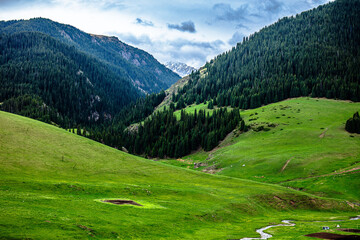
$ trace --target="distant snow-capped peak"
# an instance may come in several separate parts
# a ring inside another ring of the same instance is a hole
[[[167,62],[165,65],[165,66],[181,76],[182,77],[189,75],[192,71],[196,71],[197,70],[193,67],[189,66],[184,63],[176,62]]]

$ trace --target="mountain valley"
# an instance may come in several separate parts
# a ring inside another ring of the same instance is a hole
[[[74,27],[43,18],[24,20],[0,21],[0,239],[292,239],[305,240],[314,237],[346,239],[359,239],[360,207],[360,71],[360,2],[356,0],[335,0],[296,15],[283,18],[246,37],[230,50],[218,55],[198,69],[190,67],[176,59],[164,65],[144,50],[128,45],[117,37],[86,33]],[[178,24],[167,24],[167,28],[179,35],[191,35],[202,31],[202,27],[189,21]],[[158,22],[136,18],[137,27],[155,32],[161,28]]]

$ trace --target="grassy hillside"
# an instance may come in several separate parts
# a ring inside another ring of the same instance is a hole
[[[295,219],[300,227],[278,228],[279,234],[292,229],[287,235],[297,239],[307,239],[301,236],[306,229],[301,222],[308,220],[344,219],[359,214],[359,209],[342,201],[316,197],[279,186],[223,176],[216,176],[174,167],[132,156],[52,126],[33,120],[0,111],[0,233],[0,238],[11,239],[72,239],[76,238],[115,239],[145,238],[150,239],[224,239],[257,236],[254,229],[285,219]],[[131,199],[143,205],[143,207],[131,206],[119,206],[101,202],[100,199]],[[356,227],[356,222],[345,223],[350,227]],[[313,223],[312,227],[319,227],[323,223]]]
[[[356,134],[350,134],[344,130],[345,121],[360,109],[360,103],[322,99],[302,98],[297,98],[265,106],[257,109],[242,111],[241,115],[253,129],[240,135],[234,134],[225,141],[220,148],[208,153],[201,151],[187,157],[184,159],[204,162],[209,165],[198,169],[218,169],[217,174],[265,182],[278,183],[311,192],[323,196],[343,198],[360,201],[360,192],[355,189],[360,189],[360,136]],[[204,106],[200,105],[188,108],[189,112]],[[264,130],[258,131],[262,125]]]

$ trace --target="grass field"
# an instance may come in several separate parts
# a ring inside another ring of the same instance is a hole
[[[233,134],[222,143],[219,148],[209,152],[200,151],[183,158],[190,162],[205,162],[208,166],[197,169],[214,168],[218,170],[217,174],[239,178],[272,183],[278,183],[322,196],[340,198],[360,202],[360,174],[360,134],[350,134],[344,130],[345,123],[356,111],[360,111],[360,103],[355,103],[325,99],[297,98],[265,106],[257,109],[242,111],[241,114],[247,125],[251,125],[253,129],[265,129],[261,131],[251,130],[242,134]],[[202,110],[203,106],[193,106],[186,111],[193,111],[197,108]],[[174,161],[163,161],[170,164],[187,166]]]
[[[246,237],[257,237],[255,229],[286,219],[292,219],[297,221],[314,220],[327,220],[333,217],[346,220],[351,216],[359,215],[359,208],[337,200],[317,197],[281,186],[224,176],[211,175],[168,165],[133,156],[68,132],[62,129],[26,118],[7,113],[0,112],[0,239],[138,239],[230,239]],[[285,228],[274,229],[279,236],[284,235],[299,239],[308,239],[302,236],[308,226],[300,225],[290,232]],[[125,205],[121,206],[100,202],[105,199],[128,199],[141,203],[143,207]],[[350,227],[356,227],[356,220],[348,223]]]

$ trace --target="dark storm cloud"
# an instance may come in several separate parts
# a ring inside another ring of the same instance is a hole
[[[196,31],[194,22],[190,21],[186,21],[188,22],[182,22],[181,25],[177,24],[168,24],[168,28],[171,29],[175,29],[180,31],[185,32],[195,33]]]
[[[142,25],[145,26],[154,26],[154,24],[150,21],[144,20],[140,18],[136,18],[136,24]]]
[[[282,11],[284,3],[277,0],[257,0],[250,3],[244,4],[237,8],[233,8],[230,4],[224,3],[220,3],[213,5],[213,10],[215,14],[215,20],[220,21],[234,22],[238,23],[236,27],[239,28],[246,28],[244,24],[250,21],[254,17],[262,19],[266,19],[275,15]]]
[[[232,8],[230,4],[220,3],[213,5],[213,9],[216,15],[216,19],[218,20],[229,21],[237,21],[245,19],[248,14],[248,6],[245,4],[236,9]]]
[[[240,42],[242,42],[245,35],[239,32],[235,32],[232,37],[232,38],[228,40],[228,42],[229,44],[234,46],[235,45]]]
[[[262,2],[263,9],[264,11],[272,14],[277,13],[282,10],[283,4],[283,3],[276,0],[267,0]]]

